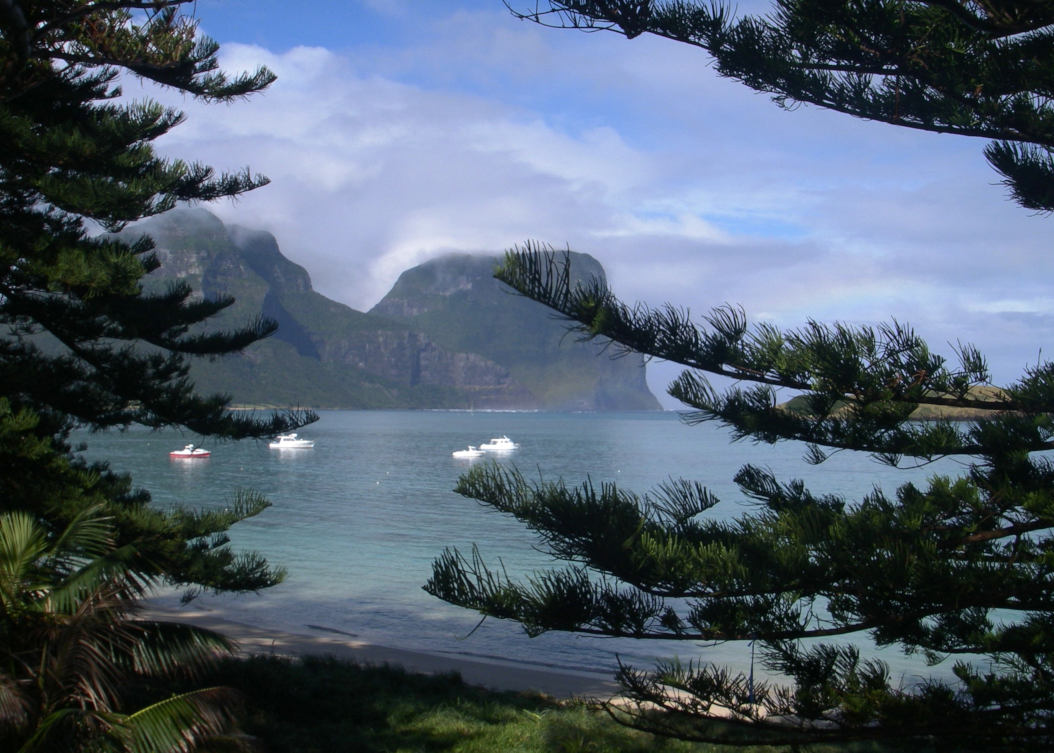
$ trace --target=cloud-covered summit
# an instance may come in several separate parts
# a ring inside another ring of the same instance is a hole
[[[267,64],[280,78],[265,94],[228,106],[200,106],[162,92],[158,97],[187,111],[189,120],[161,143],[170,153],[234,171],[246,165],[272,178],[272,184],[233,203],[210,207],[227,221],[267,229],[309,270],[319,292],[362,310],[373,305],[407,267],[451,251],[496,252],[531,238],[594,255],[604,265],[616,294],[657,305],[668,301],[700,313],[725,302],[742,305],[750,316],[794,328],[810,318],[865,323],[896,319],[912,323],[937,348],[958,340],[974,342],[989,354],[998,379],[1012,379],[1054,333],[1050,218],[1032,215],[1011,203],[982,156],[983,141],[907,131],[810,108],[787,112],[738,84],[718,78],[701,52],[664,40],[557,32],[514,21],[497,2],[462,1],[414,13],[349,2],[346,18],[317,4],[317,30],[290,22],[288,38],[280,37],[284,14],[311,12],[309,7],[274,5],[264,22],[236,15],[245,3],[200,4],[201,27],[223,43],[222,65],[231,72]],[[333,29],[351,24],[342,44]]]

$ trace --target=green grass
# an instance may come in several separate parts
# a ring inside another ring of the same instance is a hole
[[[220,685],[235,689],[242,698],[241,731],[250,738],[253,753],[734,753],[899,753],[934,753],[931,745],[902,748],[870,742],[818,744],[796,748],[748,745],[709,745],[659,737],[620,725],[601,709],[576,701],[563,701],[535,693],[490,691],[465,684],[457,674],[423,675],[388,666],[362,666],[328,657],[255,657],[226,659],[209,675],[188,685],[167,683],[127,686],[128,702],[138,706],[193,687]],[[742,733],[729,729],[730,740]]]
[[[329,658],[286,659],[273,657],[227,660],[209,682],[237,688],[244,696],[246,709],[243,730],[257,739],[267,753],[322,753],[421,752],[478,753],[500,751],[531,753],[697,753],[711,748],[663,739],[620,726],[602,712],[577,703],[561,702],[535,694],[487,691],[464,684],[457,675],[420,676],[389,667],[363,667]]]

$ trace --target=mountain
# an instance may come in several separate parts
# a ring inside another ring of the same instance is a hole
[[[452,253],[403,272],[391,290],[369,313],[405,324],[448,351],[476,353],[508,370],[512,381],[526,388],[537,405],[551,408],[592,410],[653,409],[659,407],[644,382],[644,366],[640,357],[610,358],[597,343],[580,343],[546,307],[519,295],[492,277],[500,258]],[[593,277],[605,279],[603,267],[589,255],[574,254],[571,268],[578,279]]]
[[[144,279],[146,289],[157,289],[182,279],[205,298],[231,294],[237,301],[209,326],[234,327],[262,314],[279,322],[278,332],[239,354],[194,362],[190,374],[201,391],[229,393],[236,404],[330,408],[438,408],[596,410],[658,409],[659,405],[646,386],[643,361],[636,356],[614,359],[602,354],[599,344],[576,342],[542,305],[515,295],[491,277],[499,256],[450,255],[405,271],[390,292],[369,312],[360,312],[315,292],[305,269],[284,257],[271,233],[225,224],[206,210],[180,208],[131,226],[122,232],[130,239],[145,234],[153,239],[161,266]],[[603,268],[591,257],[576,254],[572,264],[587,274],[603,275]]]

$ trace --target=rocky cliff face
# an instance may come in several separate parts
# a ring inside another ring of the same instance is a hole
[[[518,295],[492,277],[501,257],[453,254],[424,263],[403,273],[391,290],[369,313],[396,320],[425,335],[448,350],[474,352],[508,369],[511,381],[528,391],[537,405],[559,410],[600,410],[653,409],[658,407],[645,382],[644,363],[640,357],[613,359],[603,354],[600,344],[578,342],[546,307]],[[572,267],[576,277],[605,279],[603,267],[589,255],[573,254]]]
[[[204,210],[179,209],[129,228],[125,234],[152,236],[162,267],[147,278],[148,288],[182,280],[204,297],[233,296],[237,303],[217,318],[216,326],[231,326],[263,314],[279,323],[277,334],[237,355],[193,365],[192,375],[201,390],[229,393],[237,403],[343,408],[657,409],[658,405],[644,383],[643,363],[596,357],[596,346],[574,342],[540,305],[506,293],[491,275],[498,258],[458,256],[437,260],[405,272],[386,298],[366,314],[315,293],[306,270],[283,256],[273,236],[261,231],[226,225]]]

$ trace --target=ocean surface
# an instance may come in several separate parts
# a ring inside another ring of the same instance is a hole
[[[517,467],[530,478],[563,479],[569,483],[613,481],[640,494],[673,477],[702,481],[723,500],[710,514],[731,517],[754,508],[731,481],[740,466],[749,463],[772,469],[781,481],[803,478],[814,492],[845,494],[854,500],[878,485],[890,493],[901,483],[960,470],[951,460],[913,470],[891,469],[862,454],[840,453],[818,467],[803,462],[804,445],[788,442],[771,445],[730,442],[727,432],[709,424],[689,426],[674,412],[620,413],[546,413],[429,411],[333,411],[299,433],[317,442],[312,450],[274,450],[264,441],[217,442],[184,433],[133,428],[127,431],[77,435],[90,459],[108,459],[115,470],[130,472],[136,485],[150,490],[156,506],[224,507],[240,489],[256,489],[274,504],[262,514],[231,529],[235,549],[255,550],[289,571],[285,583],[257,594],[200,596],[193,606],[220,610],[231,619],[306,634],[337,631],[378,645],[611,674],[617,657],[636,666],[650,666],[656,657],[706,660],[746,672],[750,669],[750,644],[701,645],[689,642],[639,641],[549,633],[529,639],[517,624],[492,619],[443,603],[423,591],[433,560],[448,546],[468,552],[475,543],[486,562],[520,575],[555,565],[536,548],[538,541],[518,522],[453,492],[457,477],[474,463],[494,462]],[[505,434],[520,445],[516,450],[471,461],[453,458],[451,452]],[[892,647],[878,654],[906,684],[934,671]],[[213,451],[205,460],[173,460],[167,453],[191,442]],[[161,594],[163,604],[179,604],[176,594]]]

